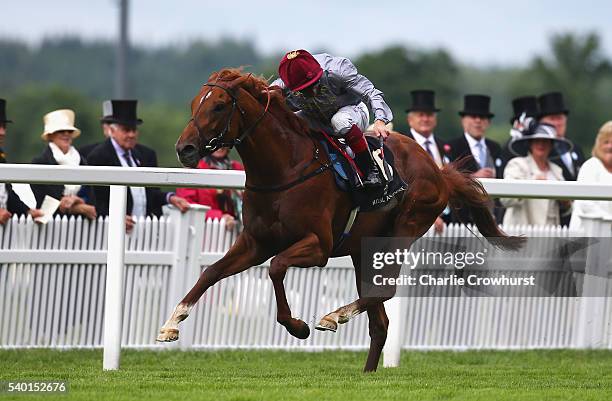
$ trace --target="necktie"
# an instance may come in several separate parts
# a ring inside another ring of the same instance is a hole
[[[129,151],[126,151],[123,156],[127,163],[129,167],[133,167],[132,159],[131,159]]]
[[[476,143],[476,145],[478,149],[479,155],[479,163],[481,168],[485,168],[487,163],[487,154],[485,146],[480,142]]]
[[[432,143],[431,142],[428,138],[424,143],[425,143],[425,149],[429,154],[432,158],[433,159],[435,160],[435,158],[432,152],[430,147]]]

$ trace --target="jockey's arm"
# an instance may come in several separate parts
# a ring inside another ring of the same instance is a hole
[[[349,59],[343,58],[338,70],[333,72],[339,75],[347,90],[361,98],[363,102],[367,105],[374,117],[375,121],[381,121],[383,125],[392,121],[393,117],[392,111],[383,98],[383,92],[375,88],[372,82],[364,76],[358,73],[356,68]]]

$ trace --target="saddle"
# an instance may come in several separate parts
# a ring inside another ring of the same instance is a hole
[[[340,139],[326,135],[321,135],[320,142],[328,155],[332,166],[337,187],[342,191],[349,193],[354,207],[363,212],[379,209],[385,206],[399,194],[407,189],[407,185],[397,173],[394,167],[394,156],[386,145],[381,146],[379,139],[366,135],[368,146],[376,163],[379,174],[385,185],[378,187],[365,189],[357,186],[359,180],[352,160],[347,153],[347,146]]]

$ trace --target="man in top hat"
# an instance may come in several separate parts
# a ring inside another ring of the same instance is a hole
[[[436,113],[441,110],[435,106],[435,92],[431,90],[411,90],[412,104],[407,110],[407,120],[410,130],[406,135],[417,142],[432,158],[439,168],[450,161],[449,146],[443,141],[435,137],[434,132],[437,122],[437,117]],[[436,232],[442,232],[444,227],[444,220],[439,216],[434,224]],[[448,214],[445,210],[445,217],[448,221]]]
[[[280,87],[286,95],[287,102],[301,117],[305,118],[314,129],[322,130],[331,135],[343,137],[355,155],[355,161],[363,175],[361,183],[364,187],[375,187],[383,184],[374,161],[368,149],[368,145],[363,133],[368,125],[371,112],[374,117],[373,133],[384,138],[391,132],[386,126],[393,118],[392,112],[384,100],[382,92],[374,87],[373,83],[359,73],[351,61],[343,57],[335,57],[325,53],[313,55],[303,49],[287,53],[280,62],[278,70],[280,77],[270,85]]]
[[[87,160],[90,165],[105,166],[140,167],[157,167],[157,157],[154,150],[138,143],[138,127],[143,121],[136,116],[137,100],[110,100],[105,103],[105,115],[101,121],[108,124],[109,138],[92,149],[88,155]],[[130,187],[130,191],[128,191],[126,223],[129,231],[133,224],[132,216],[162,216],[161,206],[169,203],[184,212],[189,208],[189,204],[186,200],[171,193],[162,192],[159,188],[147,187]],[[98,215],[109,215],[109,187],[97,186],[94,189]]]
[[[479,178],[502,178],[501,146],[496,142],[486,137],[486,131],[490,125],[490,120],[495,116],[490,111],[490,96],[475,94],[464,95],[464,108],[458,113],[461,118],[461,123],[464,134],[449,141],[451,160],[465,159],[464,169],[471,173],[472,177]],[[471,222],[468,210],[460,210],[459,222]]]
[[[441,110],[435,106],[435,93],[431,90],[411,90],[412,104],[407,110],[407,122],[411,130],[405,135],[416,141],[432,158],[436,164],[440,167],[449,162],[449,147],[445,142],[435,137],[434,132],[437,122],[437,117],[436,113]]]
[[[563,175],[566,181],[576,181],[579,170],[585,159],[584,155],[580,147],[566,138],[567,122],[569,111],[565,105],[562,94],[558,92],[550,92],[542,95],[538,97],[539,109],[539,122],[546,123],[555,127],[558,137],[567,139],[574,146],[571,152],[561,152],[556,146],[551,153],[551,161],[561,167],[563,171]]]
[[[43,212],[38,209],[30,209],[13,190],[11,184],[0,182],[0,224],[5,225],[13,214],[24,214],[28,213],[33,217],[43,216]],[[8,119],[6,111],[6,99],[0,99],[0,163],[6,163],[6,156],[3,149],[6,132],[7,124],[13,122]]]

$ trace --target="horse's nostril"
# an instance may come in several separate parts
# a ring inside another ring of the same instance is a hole
[[[197,152],[196,146],[189,144],[182,149],[182,152],[188,154],[192,153]]]

